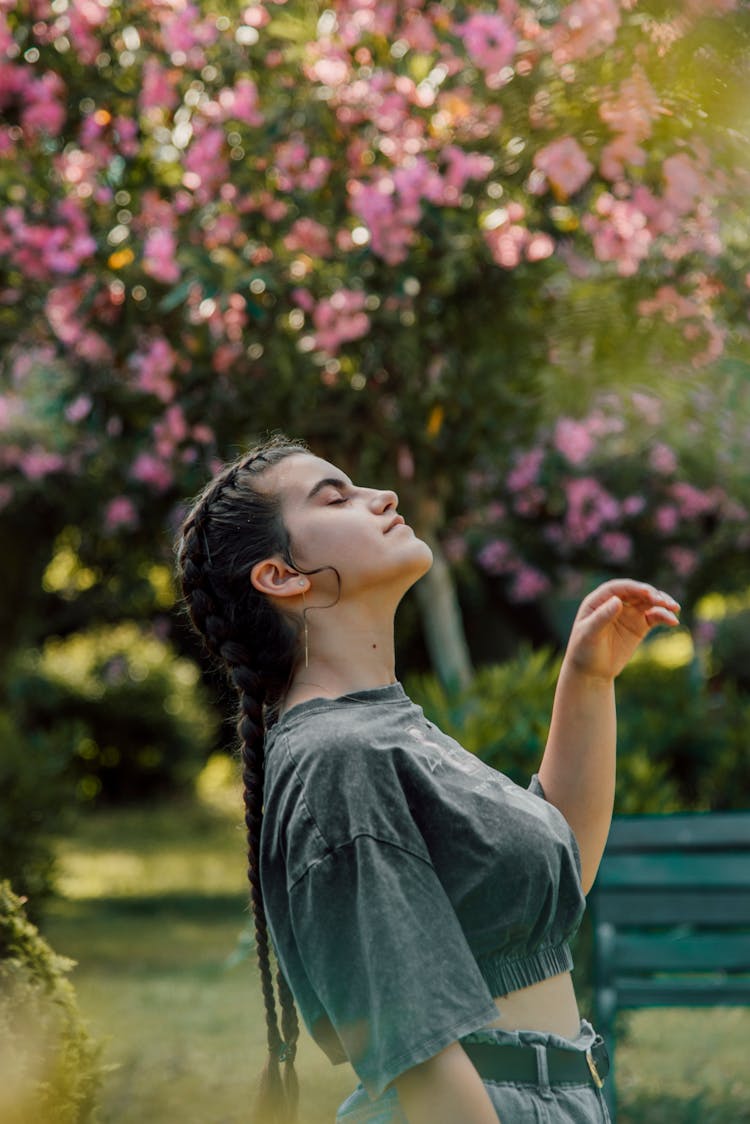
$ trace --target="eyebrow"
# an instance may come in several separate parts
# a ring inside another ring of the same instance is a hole
[[[327,486],[331,486],[341,491],[343,491],[350,487],[349,483],[344,479],[335,477],[328,477],[317,482],[311,490],[306,498],[307,502],[312,499],[322,490]]]

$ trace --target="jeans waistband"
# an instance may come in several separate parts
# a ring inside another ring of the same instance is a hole
[[[609,1069],[609,1059],[605,1043],[600,1036],[596,1036],[591,1046],[583,1050],[561,1048],[553,1045],[504,1045],[494,1042],[461,1042],[462,1046],[483,1080],[524,1084],[588,1084],[601,1088]],[[544,1065],[540,1068],[540,1054],[544,1056]]]

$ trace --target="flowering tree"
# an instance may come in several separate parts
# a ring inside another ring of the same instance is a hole
[[[474,474],[469,485],[474,500],[469,513],[457,518],[447,545],[454,558],[464,557],[468,547],[484,571],[503,582],[507,598],[514,603],[534,602],[554,589],[577,596],[591,572],[613,576],[633,571],[678,595],[689,612],[697,596],[709,589],[746,588],[749,579],[750,517],[746,504],[750,498],[743,461],[749,430],[748,384],[727,409],[725,386],[711,386],[708,380],[684,400],[672,403],[638,391],[626,395],[609,392],[582,419],[563,416],[541,427],[527,447],[515,449],[505,472],[498,472],[495,465]]]
[[[726,345],[726,262],[731,259],[733,192],[743,193],[739,108],[714,78],[742,74],[741,33],[748,19],[736,0],[684,0],[672,10],[650,0],[574,0],[570,3],[343,0],[255,0],[246,4],[173,0],[0,0],[0,185],[0,248],[7,279],[0,293],[0,317],[5,339],[0,424],[5,432],[0,489],[6,527],[43,541],[64,525],[79,527],[80,551],[104,571],[118,559],[123,535],[147,552],[183,494],[198,486],[210,465],[268,428],[283,426],[364,479],[376,472],[403,492],[409,516],[435,547],[437,562],[425,591],[427,633],[444,676],[461,679],[469,670],[436,531],[462,501],[466,468],[532,433],[543,397],[573,384],[581,408],[601,382],[648,382],[650,370],[692,372],[718,359]],[[4,562],[6,589],[29,582],[28,550]]]

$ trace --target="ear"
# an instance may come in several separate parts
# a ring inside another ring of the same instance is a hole
[[[250,576],[253,586],[259,591],[270,596],[285,598],[299,596],[309,590],[310,586],[309,579],[301,575],[289,566],[282,558],[276,556],[264,560],[256,564],[253,568]]]

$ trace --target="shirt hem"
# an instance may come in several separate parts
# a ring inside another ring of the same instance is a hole
[[[497,1017],[497,1009],[494,1003],[487,1006],[481,1013],[467,1018],[448,1029],[421,1042],[418,1047],[389,1058],[386,1064],[382,1067],[384,1075],[378,1082],[357,1073],[365,1091],[371,1100],[375,1100],[403,1073],[433,1056],[459,1038],[476,1030],[480,1030]]]
[[[524,957],[508,958],[499,953],[477,958],[478,965],[483,978],[493,996],[505,995],[540,982],[555,975],[572,970],[573,960],[569,945],[565,942],[557,946],[541,949]]]

